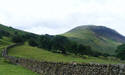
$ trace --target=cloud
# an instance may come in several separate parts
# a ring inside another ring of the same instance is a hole
[[[123,0],[0,0],[0,23],[24,30],[27,31],[33,32],[39,34],[47,34],[45,33],[52,34],[60,34],[65,32],[77,26],[81,25],[94,24],[98,25],[102,25],[115,29],[121,33],[125,35],[124,29],[125,27],[124,23],[125,15],[124,16],[125,10],[124,11],[125,4],[124,6],[125,1]]]

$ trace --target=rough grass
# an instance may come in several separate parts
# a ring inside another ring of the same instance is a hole
[[[39,75],[31,71],[20,66],[11,64],[5,61],[5,60],[2,56],[1,58],[1,53],[2,49],[6,47],[11,44],[12,44],[12,43],[9,38],[5,37],[2,38],[4,39],[0,39],[0,75]]]
[[[76,30],[73,30],[68,32],[64,34],[61,35],[68,37],[70,37],[68,38],[78,43],[91,46],[93,50],[95,50],[103,53],[107,53],[112,55],[113,54],[114,55],[115,54],[115,50],[118,45],[120,45],[120,43],[113,41],[108,38],[101,36],[100,37],[96,36],[97,35],[90,30],[88,29],[80,29]]]
[[[26,45],[17,46],[13,48],[12,47],[9,51],[9,55],[14,56],[20,57],[29,58],[35,59],[40,61],[44,61],[59,62],[71,62],[86,63],[100,63],[104,64],[102,63],[107,64],[117,64],[121,62],[119,61],[114,60],[116,61],[114,61],[106,59],[105,60],[103,59],[98,58],[94,57],[89,57],[85,59],[72,55],[64,55],[50,52],[43,49],[41,49],[36,47],[32,47],[28,45],[24,44]]]
[[[39,75],[35,73],[34,73],[31,71],[22,67],[17,65],[13,65],[6,62],[5,61],[3,58],[0,58],[0,75]]]
[[[15,32],[18,32],[18,34],[24,34],[29,33],[18,29],[16,29],[11,27],[5,26],[1,24],[0,25],[0,30],[3,30],[10,33],[11,34],[15,34]]]
[[[8,45],[13,44],[10,40],[10,38],[4,37],[1,39],[0,40],[0,56],[1,58],[1,53],[3,48],[7,47]]]

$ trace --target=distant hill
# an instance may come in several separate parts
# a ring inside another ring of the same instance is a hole
[[[16,32],[23,35],[24,34],[30,33],[28,32],[17,29],[7,26],[0,24],[0,31],[4,31],[10,33],[8,34],[14,35],[15,33]]]
[[[122,43],[125,43],[125,37],[120,34],[114,30],[103,26],[87,25],[82,25],[84,26],[79,26],[63,34],[61,35],[63,35],[70,38],[72,40],[77,42],[81,44],[88,45],[92,47],[92,49],[103,53],[114,54],[116,47]]]
[[[27,47],[28,41],[29,40],[28,37],[35,38],[36,41],[41,42],[37,40],[40,38],[44,38],[42,37],[46,35],[39,35],[28,32],[27,32],[10,27],[6,26],[0,24],[0,34],[6,33],[5,34],[7,35],[0,38],[0,54],[2,50],[2,49],[9,45],[15,43],[12,41],[12,37],[16,35],[20,35],[23,36],[23,39],[28,39],[28,40],[25,41],[27,43],[25,47],[25,43],[23,46],[15,47],[16,48],[12,51],[14,55],[15,54],[16,54],[22,57],[24,56],[28,57],[39,58],[44,60],[43,58],[45,58],[45,60],[53,61],[57,61],[70,62],[74,61],[83,62],[95,62],[104,63],[108,61],[106,60],[103,61],[103,59],[100,60],[100,57],[99,59],[95,57],[91,57],[91,60],[89,55],[88,59],[83,60],[80,58],[74,58],[75,55],[64,56],[63,54],[55,53],[54,53],[47,49],[42,48],[41,46],[41,50],[39,46],[39,48],[29,46],[29,44]],[[124,39],[125,39],[124,36],[121,35],[115,31],[109,28],[101,26],[80,26],[71,30],[64,34],[61,34],[67,37],[71,40],[82,44],[91,46],[93,50],[98,51],[103,53],[114,54],[116,47],[122,43],[125,42]],[[47,43],[48,44],[44,46],[48,46],[50,43],[47,38]],[[52,36],[48,35],[45,36],[51,36],[48,38],[53,38]],[[43,39],[45,43],[43,44],[46,44],[45,39]],[[78,49],[74,48],[72,49],[76,50]],[[107,63],[112,63],[112,59],[111,62],[109,62]],[[77,46],[79,45],[75,46],[75,47],[79,47]],[[69,48],[66,50],[70,50]],[[2,60],[0,58],[0,60],[1,62]],[[31,50],[31,52],[28,51]],[[83,51],[81,50],[80,50],[81,52]],[[53,41],[56,42],[58,41]],[[47,51],[42,51],[45,50]],[[74,46],[74,42],[73,45]],[[85,49],[84,51],[86,51]],[[76,57],[78,57],[77,55]],[[115,63],[117,63],[116,61]],[[59,41],[60,43],[60,40]],[[18,51],[19,50],[21,51]],[[34,53],[31,53],[32,52]],[[0,57],[1,58],[1,55]]]
[[[114,54],[116,47],[121,44],[125,42],[125,37],[120,34],[114,30],[103,26],[87,25],[83,25],[85,26],[79,26],[63,34],[61,35],[63,35],[78,43],[91,46],[93,50],[98,51],[103,53]],[[12,38],[10,37],[16,35],[16,33],[20,34],[21,35],[28,35],[30,37],[39,36],[39,35],[27,32],[20,30],[10,27],[5,26],[1,24],[0,25],[0,34],[5,34],[2,32],[6,32],[6,36],[9,32],[9,34],[8,38]]]

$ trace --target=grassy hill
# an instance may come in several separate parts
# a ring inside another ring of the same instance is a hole
[[[18,33],[23,35],[24,34],[30,33],[28,32],[27,32],[13,28],[11,27],[5,26],[1,24],[0,25],[0,30],[6,31],[7,32],[11,34],[12,35],[14,35],[15,32],[19,32]]]
[[[125,41],[125,37],[121,35],[115,31],[109,28],[101,26],[81,26],[77,27],[64,34],[61,35],[68,37],[72,40],[78,43],[91,46],[93,50],[99,51],[99,52],[111,54],[115,54],[116,47],[122,43],[125,42],[124,39]],[[5,26],[0,24],[0,30],[3,30],[9,33],[10,34],[9,38],[12,36],[10,35],[15,35],[15,33],[18,33],[20,35],[27,35],[32,36],[30,37],[38,36],[38,37],[40,36],[35,34],[31,35],[28,34],[32,34],[33,33],[26,32],[21,30],[15,29],[14,28]]]
[[[9,55],[19,57],[30,58],[42,61],[46,61],[57,62],[71,62],[86,63],[99,63],[112,64],[125,63],[125,62],[120,61],[115,59],[116,60],[111,60],[107,58],[102,58],[90,57],[82,58],[78,56],[72,55],[64,55],[56,53],[53,53],[44,49],[41,49],[36,47],[32,47],[27,44],[24,45],[18,46],[17,46],[13,48],[12,47],[9,51]]]
[[[2,38],[4,39],[0,39],[0,75],[39,75],[35,73],[34,73],[31,71],[20,66],[14,65],[8,62],[2,57],[1,58],[1,53],[2,49],[6,47],[11,44],[13,44],[10,39],[11,38],[5,37]]]
[[[115,54],[116,47],[122,43],[125,42],[125,37],[121,35],[115,31],[109,28],[101,26],[92,26],[94,25],[90,26],[92,25],[88,26],[89,25],[85,26],[80,26],[73,29],[63,34],[61,35],[63,35],[70,38],[72,40],[78,43],[91,46],[93,50],[99,51],[99,52],[111,54]]]
[[[13,47],[15,48],[10,49],[9,54],[9,55],[14,56],[21,57],[30,58],[43,61],[60,62],[70,62],[87,63],[101,63],[112,64],[123,63],[125,62],[116,59],[112,59],[103,57],[91,57],[86,56],[82,57],[71,54],[70,55],[66,55],[55,53],[53,53],[44,49],[35,47],[32,47],[27,44],[24,44],[24,45]],[[117,45],[121,44],[122,43],[121,41],[125,38],[120,37],[122,38],[115,37],[117,38],[115,42],[114,38],[111,38],[107,35],[99,35],[102,33],[96,34],[97,32],[91,29],[82,27],[78,27],[78,28],[72,30],[64,34],[63,35],[70,38],[70,39],[82,44],[89,45],[95,50],[105,53],[107,53],[114,54],[114,50],[115,50]],[[0,56],[0,75],[37,75],[37,74],[30,71],[20,66],[14,65],[7,62]],[[2,50],[2,49],[13,43],[11,40],[12,36],[17,35],[14,33],[18,33],[19,35],[32,34],[32,33],[27,32],[12,28],[13,27],[7,27],[0,24],[0,32],[3,31],[9,33],[9,36],[3,36],[2,39],[0,37],[0,54]],[[38,36],[39,38],[39,35],[33,34],[35,35],[31,35],[27,36],[30,37]]]

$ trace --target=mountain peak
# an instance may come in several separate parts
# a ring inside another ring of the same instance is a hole
[[[95,35],[100,37],[101,36],[108,38],[115,41],[122,42],[124,43],[125,41],[125,37],[124,36],[120,34],[116,31],[110,28],[104,26],[90,25],[81,25],[83,26],[79,26],[71,30],[71,32],[74,31],[78,31],[79,30],[84,32],[84,30],[88,30],[93,32]]]
[[[81,44],[88,45],[92,47],[94,49],[92,50],[97,50],[105,53],[109,53],[110,50],[111,53],[115,53],[114,52],[117,46],[121,44],[121,43],[125,43],[125,37],[120,34],[116,31],[110,28],[104,26],[88,25],[81,25],[83,26],[79,26],[75,28],[64,34],[64,36],[66,36]]]
[[[90,29],[105,29],[103,28],[107,29],[111,29],[110,28],[103,26],[91,25],[82,25],[77,27],[75,28],[77,28]]]

